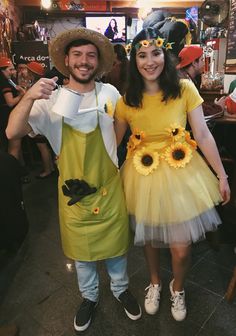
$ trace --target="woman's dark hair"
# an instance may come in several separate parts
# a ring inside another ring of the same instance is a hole
[[[113,20],[115,24],[114,29],[115,32],[118,33],[118,28],[116,19],[112,18],[109,23],[109,24],[108,28],[109,26],[112,30],[111,23]]]
[[[120,73],[120,79],[122,90],[122,94],[123,94],[127,86],[128,78],[128,74],[129,62],[125,48],[122,44],[117,44],[115,45],[114,46],[114,50],[117,56],[117,59],[121,62]]]
[[[115,44],[114,47],[113,46],[115,52],[117,56],[117,59],[122,62],[123,62],[123,61],[128,59],[127,56],[127,54],[125,48],[122,44]]]
[[[130,56],[129,79],[129,84],[127,88],[126,93],[124,100],[126,104],[132,107],[141,107],[142,103],[144,87],[144,82],[142,77],[137,68],[136,59],[136,50],[135,45],[142,40],[146,40],[155,39],[158,37],[162,37],[162,35],[156,28],[148,28],[142,30],[134,39],[132,43],[131,51]],[[157,79],[160,88],[163,93],[163,97],[162,101],[167,102],[168,99],[180,97],[181,93],[181,89],[180,80],[176,69],[177,61],[173,54],[170,51],[163,48],[165,62],[163,70],[159,77]]]

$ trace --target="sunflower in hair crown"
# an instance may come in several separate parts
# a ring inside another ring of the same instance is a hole
[[[144,47],[155,46],[159,48],[163,48],[167,50],[172,49],[172,44],[173,46],[174,42],[168,42],[164,39],[159,36],[155,39],[151,39],[143,40],[140,41],[134,46],[136,50],[141,49],[139,48]]]

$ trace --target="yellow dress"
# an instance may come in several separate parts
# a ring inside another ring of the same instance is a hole
[[[182,97],[162,103],[162,96],[160,92],[152,96],[144,94],[142,108],[133,108],[125,105],[122,99],[118,102],[116,110],[116,118],[127,121],[130,126],[132,133],[128,145],[128,151],[126,160],[121,170],[127,206],[131,221],[131,226],[135,233],[135,245],[143,245],[150,242],[155,247],[173,244],[189,244],[205,237],[205,232],[215,230],[221,221],[214,207],[222,201],[219,191],[218,181],[204,160],[196,150],[197,147],[195,141],[191,139],[189,132],[185,131],[187,116],[187,112],[191,111],[201,104],[202,100],[193,83],[187,80],[182,80]]]

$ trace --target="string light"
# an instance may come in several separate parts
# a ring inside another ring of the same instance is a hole
[[[52,4],[52,0],[41,0],[41,6],[46,9],[49,9],[50,8]]]
[[[152,8],[146,4],[148,2],[145,0],[137,0],[136,5],[139,8],[138,13],[138,17],[140,20],[144,20],[147,16],[152,10]]]

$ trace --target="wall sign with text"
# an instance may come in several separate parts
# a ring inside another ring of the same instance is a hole
[[[50,70],[50,65],[48,49],[48,45],[43,43],[42,41],[22,41],[20,42],[13,42],[12,45],[12,57],[13,63],[15,63],[17,59],[23,59],[27,61],[27,62],[36,61],[42,64],[46,70]]]

